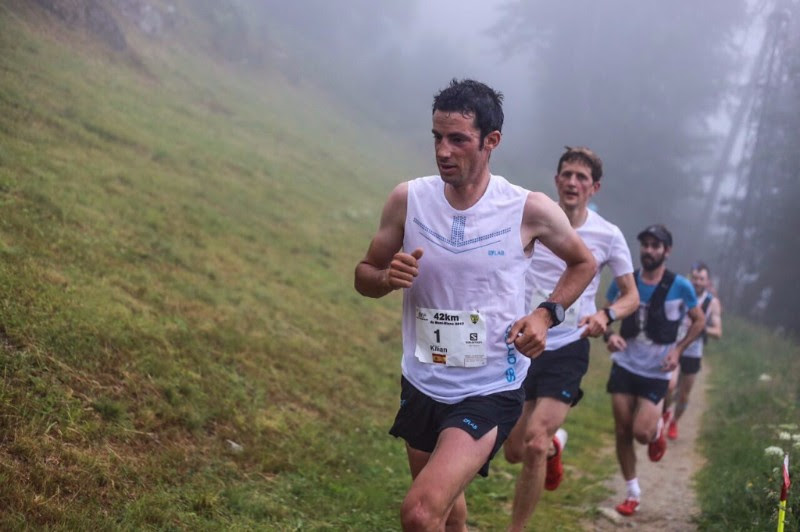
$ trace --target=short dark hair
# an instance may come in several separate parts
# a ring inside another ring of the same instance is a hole
[[[504,116],[502,106],[503,94],[480,82],[470,79],[458,80],[453,78],[448,87],[442,90],[434,97],[432,111],[459,112],[463,115],[470,114],[474,115],[474,125],[480,132],[480,145],[482,149],[484,138],[493,131],[502,131]]]
[[[572,163],[576,162],[586,164],[590,169],[593,182],[597,182],[601,179],[603,172],[602,165],[602,161],[591,149],[584,147],[575,147],[565,146],[565,151],[559,159],[557,169],[557,176],[561,171],[563,163]]]
[[[691,271],[701,271],[705,270],[710,278],[711,274],[710,269],[707,264],[702,261],[699,260],[694,262],[691,266]]]

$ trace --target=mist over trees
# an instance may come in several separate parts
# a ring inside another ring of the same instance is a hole
[[[721,171],[727,162],[733,166],[726,179],[719,179],[719,188],[726,186],[727,191],[713,190],[710,199],[716,203],[710,206],[724,229],[717,237],[722,287],[728,299],[728,306],[740,314],[800,335],[800,289],[796,280],[797,260],[797,231],[800,226],[800,114],[800,2],[779,1],[766,3],[763,40],[749,79],[743,88],[737,115],[742,119],[733,123],[728,140],[731,145],[739,144],[739,154],[722,160]]]
[[[452,78],[474,77],[506,93],[503,144],[493,158],[492,169],[519,184],[554,195],[552,182],[556,162],[565,145],[587,145],[606,162],[601,192],[595,197],[597,210],[621,227],[637,255],[635,234],[649,223],[663,222],[674,232],[675,244],[669,265],[682,273],[698,258],[709,263],[727,309],[797,333],[800,290],[792,277],[797,254],[791,245],[800,222],[797,206],[800,199],[800,151],[799,27],[798,0],[715,0],[702,3],[616,0],[596,1],[497,0],[484,3],[441,0],[435,3],[350,0],[346,2],[254,0],[206,0],[186,1],[116,0],[104,9],[135,20],[141,31],[156,38],[182,40],[196,53],[209,53],[245,71],[266,76],[282,75],[292,83],[317,86],[320,94],[350,108],[353,123],[373,122],[430,159],[430,167],[409,167],[408,178],[434,171],[429,132],[431,96]],[[780,45],[760,54],[743,36],[769,26],[769,20],[781,20]],[[51,11],[68,4],[37,0]],[[186,27],[185,21],[202,21],[203,28]],[[771,81],[766,81],[768,63],[773,69]],[[743,138],[731,143],[738,127]],[[755,72],[748,80],[745,66]]]
[[[544,1],[520,1],[509,4],[498,27],[507,28],[501,40],[508,53],[532,53],[530,78],[536,95],[530,146],[532,159],[550,160],[565,143],[591,146],[607,164],[601,192],[595,197],[600,211],[619,225],[632,244],[636,233],[650,223],[663,222],[674,232],[673,267],[685,268],[692,259],[706,251],[702,243],[694,242],[699,200],[703,192],[704,174],[720,132],[711,130],[709,119],[719,111],[740,60],[732,46],[735,33],[745,21],[746,1],[738,0],[698,4],[689,2],[643,2],[579,0],[565,5]]]

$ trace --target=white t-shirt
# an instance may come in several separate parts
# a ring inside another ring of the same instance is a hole
[[[546,350],[554,350],[580,339],[583,329],[576,326],[582,317],[594,314],[597,310],[595,300],[600,281],[602,267],[607,265],[611,270],[614,278],[633,272],[631,253],[620,229],[590,209],[586,221],[576,231],[592,253],[598,265],[598,270],[593,279],[578,299],[566,312],[566,318],[563,323],[549,330],[546,341]],[[536,308],[539,303],[547,299],[566,268],[566,263],[545,246],[537,241],[533,254],[531,265],[526,274],[526,299],[529,312]]]
[[[465,210],[454,209],[444,196],[444,184],[439,176],[422,177],[409,182],[403,248],[407,253],[421,247],[424,251],[419,263],[419,273],[410,288],[403,291],[403,374],[410,383],[434,400],[450,404],[459,402],[468,397],[518,389],[523,381],[531,360],[505,342],[508,328],[525,313],[524,277],[531,259],[526,256],[521,236],[522,216],[529,191],[510,183],[501,176],[492,175],[486,191],[476,204]]]

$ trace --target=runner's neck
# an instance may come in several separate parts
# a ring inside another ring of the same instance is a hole
[[[660,282],[666,268],[664,263],[657,268],[651,271],[649,271],[643,268],[640,271],[640,278],[645,284],[654,285]]]
[[[481,177],[473,183],[466,183],[457,187],[445,182],[444,194],[447,201],[454,209],[461,210],[466,210],[478,203],[488,189],[491,180],[491,176],[487,168],[485,175],[481,175]]]
[[[573,229],[577,229],[581,227],[586,221],[588,217],[588,209],[585,205],[583,206],[573,208],[567,207],[562,204],[561,206],[568,218]]]

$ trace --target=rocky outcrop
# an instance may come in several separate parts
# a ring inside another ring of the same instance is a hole
[[[100,0],[34,0],[41,6],[55,15],[70,26],[84,28],[99,38],[113,49],[119,51],[127,50],[127,42],[124,34],[113,15],[103,4]]]
[[[115,50],[122,51],[127,49],[127,42],[123,28],[118,21],[132,25],[141,32],[151,37],[159,37],[177,25],[178,13],[174,4],[167,2],[156,3],[146,0],[35,0],[36,3],[73,28],[82,28],[98,38]]]

